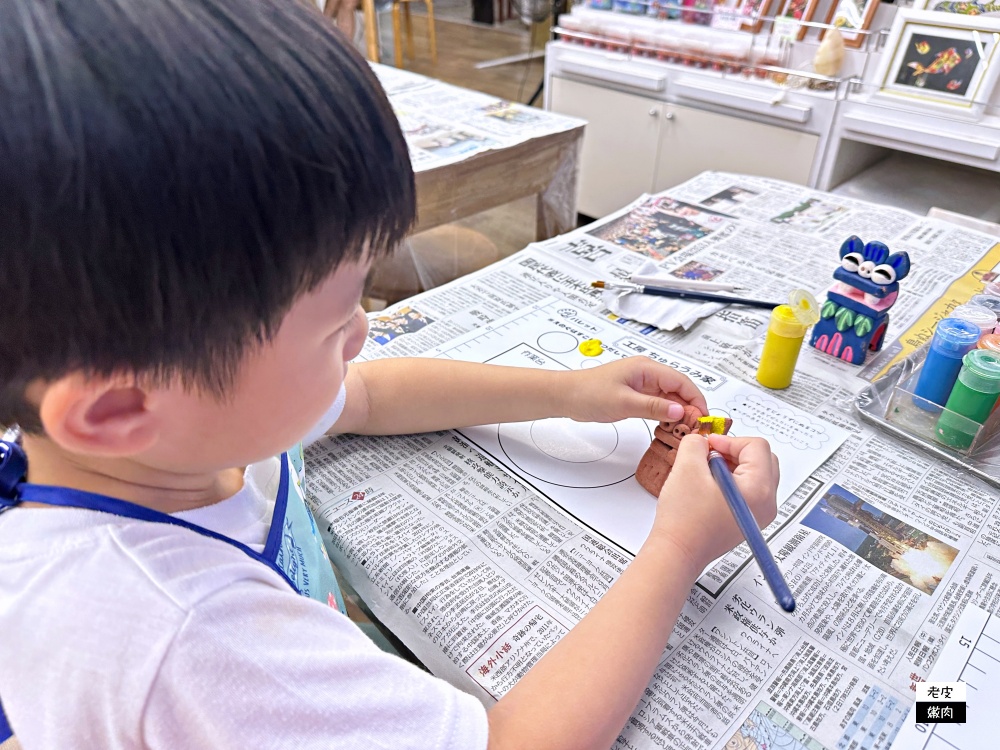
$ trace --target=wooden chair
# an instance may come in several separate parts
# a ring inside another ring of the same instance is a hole
[[[513,16],[511,0],[495,0],[495,14],[494,18],[496,23],[502,23],[509,19],[513,19]]]
[[[402,6],[403,23],[405,27],[406,41],[406,55],[411,59],[415,58],[411,15],[409,4],[415,0],[394,0],[392,7],[392,15],[394,50],[394,59],[395,67],[403,68],[403,51],[400,18],[400,6]],[[437,55],[433,8],[433,0],[423,0],[426,6],[429,43],[432,63],[437,64]]]

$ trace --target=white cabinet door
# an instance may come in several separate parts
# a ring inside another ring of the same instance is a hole
[[[815,135],[716,113],[670,104],[663,107],[662,123],[653,190],[658,191],[672,187],[706,170],[735,172],[774,178],[807,185],[819,138]]]
[[[579,179],[578,211],[591,217],[601,217],[620,208],[651,189],[656,164],[660,125],[666,105],[644,97],[577,82],[554,76],[549,79],[551,110],[587,120],[582,149]]]

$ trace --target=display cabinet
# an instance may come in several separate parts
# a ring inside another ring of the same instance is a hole
[[[723,6],[716,6],[707,25],[686,24],[681,18],[655,18],[581,8],[560,20],[556,39],[547,46],[545,75],[546,107],[588,120],[581,161],[579,211],[595,217],[616,209],[643,192],[663,190],[705,170],[716,169],[775,177],[828,191],[895,150],[1000,172],[1000,115],[991,71],[1000,71],[1000,60],[973,58],[976,35],[986,35],[980,49],[1000,48],[1000,34],[993,31],[990,21],[973,21],[973,30],[956,14],[919,12],[884,4],[872,11],[870,28],[854,30],[857,46],[844,45],[841,64],[835,73],[818,72],[815,63],[830,25],[813,21],[789,24],[788,18],[765,17],[757,34],[751,19],[716,18]],[[972,71],[974,81],[932,78],[949,67],[940,63],[950,44],[956,49],[951,62]],[[826,18],[840,5],[814,8],[815,16]]]

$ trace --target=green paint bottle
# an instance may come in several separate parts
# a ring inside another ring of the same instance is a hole
[[[975,349],[966,354],[955,385],[948,398],[945,409],[937,423],[936,430],[939,440],[944,444],[960,450],[968,450],[974,438],[976,426],[965,420],[980,424],[985,422],[1000,397],[1000,353],[987,350]]]

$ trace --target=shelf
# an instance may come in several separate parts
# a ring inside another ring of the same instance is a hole
[[[796,123],[807,123],[812,112],[812,106],[784,103],[782,100],[785,94],[783,88],[772,91],[748,91],[746,87],[738,88],[722,82],[678,78],[673,85],[673,90],[678,98],[705,103],[723,105],[734,109],[761,114]]]
[[[897,196],[895,203],[898,207],[925,216],[931,208],[937,207],[992,222],[1000,222],[1000,181],[995,173],[927,157],[897,151],[889,154],[886,158],[832,189],[832,193],[855,199],[872,202],[884,202],[886,195]]]

